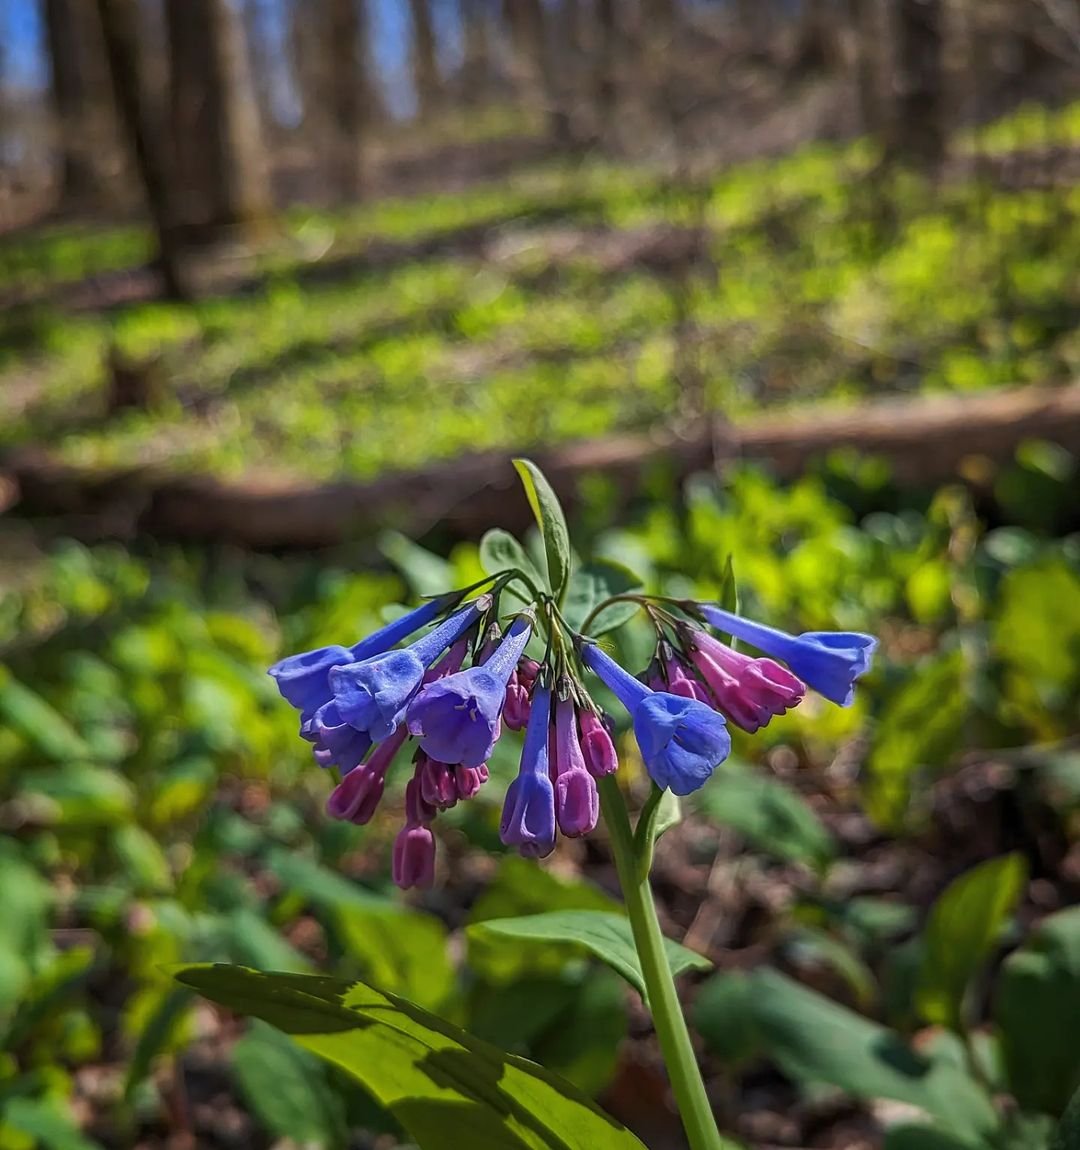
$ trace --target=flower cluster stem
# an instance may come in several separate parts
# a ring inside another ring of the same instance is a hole
[[[625,904],[648,993],[650,1009],[677,1106],[683,1121],[691,1150],[725,1150],[726,1145],[719,1133],[706,1092],[665,951],[648,875],[640,866],[627,810],[615,776],[607,776],[599,781],[602,810],[609,833]]]

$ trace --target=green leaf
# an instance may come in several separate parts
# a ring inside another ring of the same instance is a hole
[[[826,966],[844,980],[861,1008],[866,1009],[874,1002],[877,988],[873,973],[853,947],[822,930],[811,927],[800,927],[784,938],[782,948],[784,956],[797,971],[810,967]]]
[[[316,1057],[266,1023],[256,1022],[250,1031],[237,1042],[232,1050],[231,1063],[248,1106],[271,1133],[303,1145],[326,1147],[340,1146],[346,1142],[345,1116],[342,1101],[330,1087],[326,1068]]]
[[[400,532],[386,529],[378,537],[378,545],[380,552],[401,571],[416,594],[422,596],[441,594],[454,585],[454,574],[452,565],[440,556],[422,547]]]
[[[76,763],[34,772],[27,777],[20,795],[29,805],[35,821],[66,826],[102,826],[125,822],[133,816],[135,807],[135,793],[131,783],[115,770]]]
[[[694,1024],[707,1040],[710,1050],[727,1064],[738,1064],[750,1061],[760,1053],[761,1037],[757,1027],[753,1000],[756,990],[752,977],[745,972],[736,970],[721,973],[708,980],[701,989],[694,1004]]]
[[[220,1004],[257,1017],[293,1036],[300,1045],[351,1074],[394,1116],[424,1150],[513,1150],[640,1150],[642,1144],[627,1130],[569,1084],[535,1064],[504,1053],[405,1000],[373,990],[362,983],[351,984],[319,976],[269,974],[228,966],[191,966],[176,973],[177,979]]]
[[[957,651],[929,660],[914,670],[910,679],[890,695],[879,719],[872,749],[868,758],[868,777],[865,800],[868,814],[882,829],[897,830],[902,827],[912,789],[921,771],[943,767],[959,744],[970,705],[970,693],[965,688],[967,668],[964,652]]]
[[[629,920],[621,915],[588,910],[566,910],[514,918],[489,920],[469,927],[468,933],[484,935],[498,934],[509,938],[574,944],[584,948],[625,978],[647,1002],[647,991]],[[713,964],[703,956],[665,938],[665,949],[672,972],[676,975],[692,969],[709,969]]]
[[[960,1031],[963,1025],[963,1007],[968,985],[992,952],[1023,891],[1027,877],[1026,861],[1020,854],[1011,854],[979,865],[952,882],[938,898],[931,910],[924,934],[924,948],[915,994],[916,1008],[926,1021]]]
[[[635,851],[638,861],[638,873],[646,879],[652,867],[655,844],[666,831],[681,822],[683,815],[683,806],[680,798],[667,789],[661,789],[654,783],[643,807],[634,833]]]
[[[153,894],[170,892],[173,888],[173,879],[170,865],[158,841],[148,832],[136,824],[128,823],[114,829],[112,833],[112,845],[119,871],[131,881],[136,892]]]
[[[822,867],[835,855],[835,845],[831,835],[805,801],[782,783],[740,765],[730,762],[718,771],[698,794],[697,805],[714,821],[737,831],[758,851],[788,861],[804,863],[813,867]]]
[[[268,854],[268,867],[289,891],[302,894],[313,906],[327,912],[344,950],[356,961],[363,976],[380,989],[400,994],[427,1007],[437,1007],[450,995],[455,977],[447,950],[447,931],[439,919],[367,890],[309,858],[290,851],[274,850]]]
[[[1080,1082],[1080,1049],[1073,1026],[1063,1025],[1063,1020],[1080,1018],[1080,907],[1074,907],[1044,918],[1025,943],[1005,960],[997,981],[993,1012],[1000,1034],[1009,1087],[1022,1108],[1056,1116],[1062,1113]],[[1080,1105],[1074,1102],[1074,1119],[1080,1132]]]
[[[548,569],[548,580],[552,594],[561,601],[569,577],[571,553],[569,533],[562,508],[553,490],[544,475],[536,465],[527,459],[514,459],[514,463],[526,492],[527,497],[543,538]]]
[[[1080,1088],[1078,1088],[1066,1107],[1050,1141],[1049,1150],[1080,1150]]]
[[[739,598],[733,563],[733,556],[729,553],[726,559],[719,592],[716,601],[722,609],[732,614],[739,615]],[[724,632],[718,632],[719,639],[736,650],[738,645],[734,637]]]
[[[494,528],[485,533],[479,544],[479,560],[485,573],[491,575],[510,569],[519,569],[540,589],[547,587],[547,580],[537,568],[520,542],[510,533],[500,528]],[[529,601],[528,593],[519,582],[514,582],[509,589],[525,602]]]
[[[15,1097],[5,1102],[0,1115],[5,1123],[33,1140],[34,1145],[50,1150],[100,1150],[100,1144],[83,1136],[59,1099],[47,1098]]]
[[[139,1085],[151,1072],[155,1058],[169,1048],[177,1038],[192,1000],[191,992],[173,986],[161,998],[140,1031],[125,1077],[125,1098],[130,1101]]]
[[[883,1150],[973,1150],[973,1145],[971,1141],[935,1127],[917,1123],[904,1123],[889,1127],[885,1131]],[[994,1144],[987,1142],[974,1145],[990,1147]]]
[[[908,1047],[899,1035],[772,970],[758,969],[749,976],[750,1022],[741,1023],[757,1032],[763,1048],[788,1075],[800,1081],[829,1083],[854,1096],[867,1099],[888,1098],[913,1104],[936,1118],[948,1130],[968,1140],[981,1138],[997,1128],[997,1116],[991,1100],[973,1080],[950,1064],[929,1060]],[[708,1043],[719,1042],[722,1050],[724,1017],[698,1012],[698,1027]],[[711,982],[701,992],[707,1002]]]
[[[586,620],[598,605],[611,596],[640,590],[643,584],[640,578],[631,570],[611,560],[599,559],[575,569],[570,579],[562,612],[569,625],[576,630],[581,630]],[[617,602],[603,609],[590,623],[587,633],[595,637],[620,627],[640,610],[635,602]]]
[[[65,763],[90,757],[89,747],[62,715],[37,693],[15,679],[7,668],[0,664],[0,725],[10,728],[46,759],[58,763]]]

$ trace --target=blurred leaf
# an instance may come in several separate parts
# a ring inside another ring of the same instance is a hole
[[[916,1007],[925,1021],[959,1031],[963,1028],[963,1008],[968,986],[997,945],[1001,933],[1022,895],[1027,879],[1026,860],[1017,853],[983,863],[954,880],[938,898],[931,909],[923,939],[924,948],[915,994]]]
[[[833,857],[836,849],[832,837],[805,801],[782,783],[737,764],[730,762],[715,773],[697,797],[697,806],[717,823],[735,829],[756,850],[781,859],[820,868]]]
[[[1080,1088],[1079,1086],[1068,1103],[1060,1120],[1053,1133],[1048,1150],[1076,1150],[1080,1145]]]
[[[642,582],[634,572],[611,560],[599,559],[574,570],[569,582],[562,611],[567,623],[576,630],[581,630],[585,621],[598,605],[611,596],[641,590]],[[589,635],[598,636],[619,627],[639,611],[639,606],[632,602],[618,602],[607,607],[594,618],[588,629]]]
[[[232,1050],[231,1063],[248,1106],[270,1133],[305,1146],[335,1147],[344,1145],[347,1139],[344,1110],[341,1100],[330,1087],[323,1063],[279,1031],[263,1022],[255,1022],[249,1032],[236,1043]]]
[[[1080,908],[1074,907],[1046,917],[1022,946],[1005,960],[997,981],[994,1002],[994,1016],[1000,1031],[1009,1087],[1023,1109],[1061,1115],[1072,1095],[1080,1086],[1080,1048],[1073,1027],[1063,1024],[1064,1020],[1080,1018]],[[1080,1121],[1080,1111],[1074,1101],[1074,1122]]]
[[[569,576],[571,557],[569,533],[561,505],[546,478],[537,466],[527,459],[514,459],[514,463],[526,492],[530,505],[543,537],[548,571],[549,586],[555,597],[561,601]]]
[[[361,983],[348,984],[319,976],[268,975],[236,967],[187,967],[175,977],[220,1004],[259,1017],[291,1035],[302,1046],[354,1075],[382,1105],[386,1106],[425,1150],[459,1150],[464,1145],[480,1150],[500,1150],[517,1145],[555,1150],[625,1150],[642,1144],[574,1088],[533,1063],[502,1052],[400,998],[379,993]]]
[[[173,889],[172,870],[165,855],[156,839],[142,828],[134,824],[125,824],[114,829],[110,837],[119,872],[130,878],[136,892],[150,894],[166,893]]]
[[[166,1051],[175,1043],[192,1000],[189,990],[173,987],[160,994],[156,1008],[151,1012],[140,1032],[127,1068],[124,1092],[125,1098],[130,1101],[136,1089],[151,1072],[155,1058]]]
[[[626,979],[647,1002],[647,991],[629,920],[623,916],[589,910],[565,910],[514,918],[488,920],[468,927],[470,935],[496,934],[512,938],[574,944],[583,947]],[[665,949],[672,972],[677,975],[691,969],[708,969],[713,965],[707,958],[665,938]]]
[[[14,1097],[4,1102],[0,1108],[0,1120],[33,1139],[35,1144],[49,1150],[100,1150],[100,1144],[86,1137],[81,1133],[61,1101],[55,1098]]]
[[[903,1123],[887,1127],[884,1136],[883,1150],[981,1150],[984,1146],[988,1150],[996,1144],[992,1141],[974,1142],[932,1126],[913,1123]]]
[[[302,894],[314,906],[329,912],[345,951],[359,963],[364,976],[380,989],[404,995],[424,1006],[437,1007],[450,995],[455,978],[447,949],[447,931],[438,919],[366,890],[311,859],[292,852],[274,850],[268,857],[269,868],[287,887]]]
[[[67,722],[65,718],[37,693],[14,678],[7,668],[0,664],[0,722],[18,734],[44,758],[57,763],[65,763],[90,757],[90,750],[84,741]]]
[[[17,1048],[49,1020],[59,1015],[67,1002],[80,991],[96,956],[90,946],[76,946],[53,956],[34,976],[25,992],[20,995],[18,1010],[4,1038],[9,1048]],[[23,953],[33,954],[34,942],[23,943]],[[0,967],[6,952],[0,946]],[[0,1006],[4,1001],[4,993],[0,988]],[[10,904],[13,911],[18,899],[12,899]],[[0,867],[0,882],[4,881],[3,871]]]
[[[907,1046],[899,1035],[772,970],[761,968],[749,975],[753,1019],[741,1024],[759,1034],[763,1049],[790,1076],[800,1081],[829,1083],[858,1098],[889,1098],[917,1106],[940,1121],[943,1128],[968,1140],[985,1138],[997,1128],[997,1116],[990,1099],[974,1081],[951,1066],[926,1059]],[[708,1043],[717,1040],[723,1049],[723,1018],[706,1013],[697,1015],[699,1028]],[[709,994],[708,982],[701,995]]]
[[[959,744],[969,709],[968,693],[965,687],[966,663],[962,652],[958,650],[923,663],[903,686],[889,695],[880,717],[868,761],[869,777],[866,793],[867,814],[884,829],[898,829],[902,824],[912,786],[921,768],[941,768]]]
[[[852,947],[822,930],[810,927],[801,927],[784,938],[782,948],[785,956],[795,967],[806,967],[825,966],[837,974],[847,985],[861,1009],[866,1009],[874,1002],[877,990],[876,982],[872,971]]]
[[[253,963],[264,969],[287,972],[299,972],[311,970],[312,963],[283,939],[280,934],[255,912],[246,908],[239,908],[221,917],[222,935],[231,958],[240,963]]]
[[[162,773],[150,801],[149,819],[154,824],[173,824],[199,810],[216,786],[218,772],[214,760],[208,757],[192,757],[183,759]]]
[[[34,772],[26,776],[20,796],[30,803],[37,821],[66,826],[99,826],[125,822],[134,815],[135,793],[130,782],[114,770],[82,764],[69,764]]]
[[[752,976],[738,970],[719,973],[707,981],[702,987],[695,1001],[693,1013],[694,1025],[706,1039],[710,1051],[728,1065],[737,1065],[754,1059],[761,1051],[761,1037],[758,1031],[753,997],[758,992]]]
[[[402,573],[417,596],[439,595],[454,586],[453,567],[446,560],[422,547],[398,531],[385,530],[378,537],[378,548]]]
[[[516,538],[508,532],[500,528],[487,530],[479,543],[479,558],[485,573],[493,575],[509,569],[519,569],[539,588],[546,587],[546,580]],[[531,598],[518,581],[508,588],[524,602],[528,602]]]
[[[717,605],[727,612],[738,615],[739,611],[739,595],[734,570],[733,556],[729,553],[726,558],[719,591],[716,598]],[[734,649],[738,649],[738,641],[727,632],[716,632],[719,640]]]

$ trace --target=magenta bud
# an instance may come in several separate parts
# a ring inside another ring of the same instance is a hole
[[[425,803],[437,809],[446,809],[456,804],[458,793],[452,767],[423,755],[417,763],[417,776],[419,780],[421,794]]]
[[[526,657],[522,657],[518,663],[516,672],[519,683],[530,691],[535,682],[540,670],[540,665],[536,660]]]
[[[428,826],[416,825],[406,825],[395,838],[392,855],[392,877],[395,884],[402,889],[417,887],[429,887],[433,885],[436,848],[433,832]]]
[[[695,666],[712,691],[717,706],[738,726],[751,733],[765,726],[773,716],[780,715],[800,702],[805,692],[805,684],[792,673],[771,659],[755,658],[733,650],[706,633],[696,631],[693,636],[694,646],[691,656]]]
[[[680,660],[672,658],[666,662],[665,667],[667,686],[653,689],[665,690],[670,694],[689,699],[694,699],[712,706],[713,702],[708,690],[702,682],[698,680]]]
[[[437,813],[437,808],[423,798],[421,782],[417,771],[407,784],[405,804],[407,825],[428,825],[433,821]]]
[[[590,833],[596,826],[599,814],[599,796],[594,778],[583,768],[577,767],[560,774],[556,781],[555,788],[556,816],[559,827],[563,834],[569,837],[577,837]]]
[[[612,773],[617,769],[618,763],[616,748],[609,732],[599,717],[590,711],[579,711],[578,719],[581,733],[581,749],[586,768],[594,778],[600,778]]]
[[[506,699],[502,715],[503,720],[508,729],[516,731],[522,730],[527,726],[531,707],[529,696],[527,688],[518,681],[511,680],[507,688]]]
[[[375,813],[384,791],[384,772],[372,768],[370,764],[362,764],[347,774],[327,798],[326,810],[331,817],[352,822],[358,825],[366,825]]]
[[[465,800],[473,798],[479,791],[482,785],[488,781],[489,775],[489,768],[485,764],[475,768],[466,767],[459,765],[454,768],[454,778],[458,795]]]

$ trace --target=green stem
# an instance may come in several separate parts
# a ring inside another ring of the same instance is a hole
[[[650,1009],[675,1098],[692,1150],[723,1150],[724,1144],[720,1137],[700,1073],[666,954],[647,873],[641,873],[629,817],[615,776],[606,776],[599,784],[603,814],[610,836],[621,887],[648,993]]]

